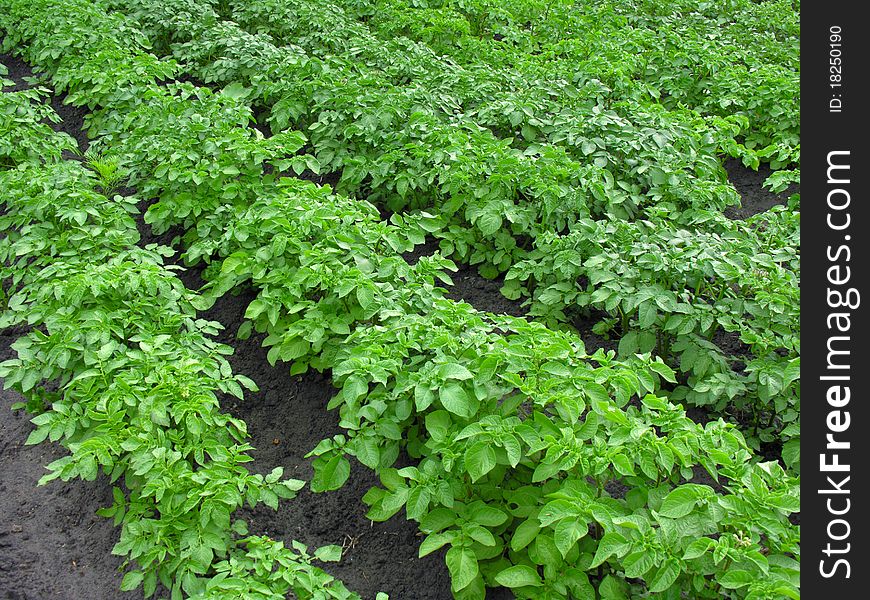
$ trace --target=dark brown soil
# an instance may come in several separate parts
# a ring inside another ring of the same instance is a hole
[[[6,78],[13,81],[15,86],[3,89],[7,92],[12,92],[32,88],[33,84],[29,79],[33,77],[33,72],[29,65],[16,56],[0,53],[0,62],[7,67],[8,71]]]
[[[751,359],[751,348],[741,340],[739,332],[730,332],[720,329],[716,331],[712,340],[727,357],[731,362],[732,368],[740,374],[745,370],[746,361]]]
[[[601,347],[606,351],[618,351],[619,339],[607,336],[607,338],[594,332],[593,327],[608,315],[602,311],[593,311],[590,316],[577,315],[573,320],[572,324],[577,331],[585,346],[587,354],[592,354]]]
[[[737,190],[741,198],[741,206],[728,208],[724,211],[725,215],[732,219],[745,219],[753,215],[764,212],[777,205],[787,205],[789,197],[793,194],[800,194],[800,186],[794,184],[782,192],[775,194],[764,188],[763,184],[772,172],[769,166],[762,164],[757,171],[747,168],[738,159],[730,158],[723,162],[730,181]]]
[[[87,107],[78,107],[65,103],[66,95],[52,96],[51,105],[54,110],[62,119],[61,123],[51,124],[55,130],[65,132],[69,134],[76,140],[80,154],[84,154],[88,150],[89,144],[88,136],[84,128],[84,118],[88,113]],[[64,155],[63,158],[68,160],[75,157]]]
[[[447,272],[453,282],[452,287],[439,281],[439,285],[447,290],[447,297],[458,302],[466,302],[479,310],[497,314],[504,314],[520,317],[526,316],[528,308],[522,307],[523,299],[517,300],[510,300],[501,294],[500,289],[504,282],[503,276],[489,281],[478,274],[478,266],[472,266],[460,264],[456,272]],[[404,255],[405,260],[410,264],[415,264],[420,257],[432,255],[438,250],[438,240],[429,237],[424,244],[418,246],[412,251]]]
[[[306,487],[296,499],[283,503],[277,513],[266,507],[240,511],[239,516],[247,521],[252,532],[288,541],[295,539],[313,547],[330,544],[343,545],[346,549],[341,562],[325,565],[325,569],[366,598],[373,598],[379,590],[387,592],[391,598],[450,599],[449,578],[442,552],[417,559],[420,538],[416,523],[407,521],[402,512],[385,523],[374,523],[365,518],[367,508],[360,499],[369,488],[378,484],[377,476],[369,469],[353,461],[350,480],[336,492],[314,494]],[[336,391],[328,377],[314,372],[292,377],[286,364],[271,368],[261,345],[262,336],[253,336],[247,340],[236,340],[235,335],[247,305],[255,296],[251,290],[237,296],[227,295],[202,316],[227,325],[220,337],[221,341],[235,347],[235,353],[229,359],[235,371],[249,376],[260,386],[260,392],[249,395],[242,403],[231,397],[224,405],[224,409],[245,421],[252,436],[254,462],[248,465],[253,471],[267,473],[277,466],[284,467],[286,476],[307,480],[313,476],[311,460],[303,457],[321,440],[343,432],[338,425],[338,412],[325,410],[327,403]]]
[[[527,309],[522,306],[522,300],[510,300],[501,294],[500,289],[504,283],[503,278],[489,280],[480,276],[476,266],[461,265],[456,273],[449,273],[454,285],[449,287],[447,297],[457,301],[464,301],[479,310],[497,314],[505,314],[518,317],[526,316]]]

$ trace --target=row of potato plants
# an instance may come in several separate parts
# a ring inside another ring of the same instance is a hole
[[[774,94],[773,107],[791,106],[788,116],[764,113],[764,120],[754,114],[751,128],[745,111],[723,110],[704,122],[693,112],[681,110],[686,98],[675,90],[646,94],[617,85],[615,91],[600,82],[596,71],[572,56],[570,73],[582,73],[587,82],[561,73],[522,70],[522,57],[510,56],[510,68],[497,68],[471,51],[476,60],[458,65],[434,56],[428,47],[396,36],[395,30],[378,39],[363,25],[346,16],[338,5],[302,1],[291,5],[273,0],[255,3],[215,2],[217,9],[251,33],[267,33],[280,45],[295,45],[323,60],[350,55],[350,68],[369,74],[372,69],[387,76],[388,84],[410,86],[417,90],[419,99],[487,127],[501,138],[513,138],[513,145],[527,152],[537,152],[542,143],[564,148],[573,159],[605,168],[617,185],[604,181],[610,197],[620,198],[624,192],[638,204],[642,195],[667,200],[682,196],[733,201],[716,153],[724,151],[742,158],[756,169],[761,158],[777,169],[799,162],[796,57],[782,58],[789,76],[772,77],[760,83],[728,72],[720,83],[734,89],[736,78],[754,101]],[[642,59],[662,72],[675,72],[666,59],[675,53],[650,56],[664,44],[648,40]],[[728,36],[716,46],[711,41],[700,56],[743,64],[723,50],[732,49],[733,40]],[[746,134],[758,121],[778,127],[788,143],[772,143],[761,133]],[[769,183],[778,192],[799,179],[799,170],[777,171]],[[707,26],[689,25],[697,38],[709,39],[708,30],[720,31],[720,21],[709,15],[699,17]],[[627,29],[610,31],[609,39],[617,40],[619,57],[635,57],[625,49]],[[607,213],[628,218],[644,213],[642,207],[623,204]],[[717,88],[713,97],[726,108],[742,103]],[[391,14],[389,7],[380,6],[374,15],[382,19]],[[404,6],[397,12],[403,20],[416,11]],[[657,102],[662,96],[677,99],[663,108]],[[767,73],[763,68],[751,68],[750,74]],[[688,104],[709,114],[698,102]],[[606,64],[612,66],[615,58],[609,55]],[[637,98],[650,95],[644,103]],[[675,38],[686,37],[682,31]]]
[[[469,154],[468,143],[452,152],[458,162],[447,162],[451,148],[417,147],[413,149],[416,168],[421,160],[445,161],[436,172],[441,186],[419,187],[408,197],[437,213],[436,219],[425,218],[429,231],[442,239],[441,249],[448,255],[473,262],[492,255],[504,265],[525,258],[508,275],[507,295],[533,295],[533,311],[556,319],[566,311],[593,306],[612,314],[598,328],[620,321],[626,356],[638,349],[660,351],[684,375],[678,398],[704,406],[746,413],[753,446],[781,435],[788,444],[784,458],[791,468],[799,463],[799,393],[794,374],[798,366],[797,272],[797,240],[793,234],[782,239],[772,256],[769,237],[758,226],[738,224],[709,209],[680,210],[667,203],[645,209],[657,226],[616,220],[596,223],[578,216],[526,226],[541,216],[535,208],[519,221],[517,199],[530,194],[511,187],[536,175],[540,178],[559,176],[535,164],[503,171],[496,180],[487,163],[491,155]],[[261,91],[239,90],[250,102],[282,96],[272,107],[271,122],[278,131],[274,111],[290,98],[301,112],[294,123],[307,129],[315,156],[341,151],[348,157],[325,168],[344,167],[339,189],[360,194],[380,189],[368,199],[385,202],[390,209],[405,201],[389,189],[397,180],[387,174],[352,184],[347,174],[357,173],[359,153],[368,153],[380,161],[389,151],[382,144],[401,124],[381,123],[381,137],[370,138],[374,130],[358,125],[365,122],[358,96],[340,99],[339,92],[356,83],[352,76],[330,62],[332,77],[326,82],[306,73],[305,68],[326,69],[322,60],[306,57],[296,48],[277,47],[263,34],[251,34],[220,18],[207,3],[155,4],[147,0],[125,7],[145,23],[159,44],[168,49],[177,38],[174,54],[185,62],[187,68],[206,81],[243,82]],[[739,333],[752,352],[748,374],[733,371],[734,357],[728,357],[710,340],[720,328]],[[619,285],[615,275],[588,277],[601,256],[616,254],[626,264],[622,276],[642,273],[635,288]],[[708,252],[695,252],[692,266],[672,259],[645,266],[649,254],[683,255],[723,237],[714,244],[731,258]],[[272,15],[261,22],[291,22],[270,3],[244,9],[246,15]],[[792,212],[773,213],[766,218],[781,224],[771,228],[784,233],[796,221]],[[576,251],[570,263],[555,269],[547,257],[564,256],[564,247]],[[547,230],[569,221],[574,231],[563,238],[553,238]],[[684,227],[666,227],[675,211],[692,224]],[[466,217],[445,226],[442,218],[463,209]],[[556,179],[547,189],[565,190],[573,182]],[[531,255],[519,246],[527,234],[534,239]],[[776,323],[775,337],[763,333],[769,323]],[[606,239],[611,231],[619,229],[618,244]],[[479,215],[474,231],[468,227],[469,215]],[[383,105],[384,97],[369,96],[375,107]],[[317,165],[297,162],[299,170]],[[470,172],[480,182],[471,187]],[[505,231],[503,218],[514,223]],[[651,249],[638,256],[636,248]],[[307,87],[305,99],[297,97]],[[490,208],[499,199],[501,208]],[[668,242],[680,241],[676,249]]]
[[[131,178],[155,189],[174,190],[180,177],[190,179],[188,196],[164,193],[151,218],[167,225],[189,220],[189,254],[226,256],[211,268],[215,295],[251,279],[262,292],[248,310],[257,328],[269,331],[275,359],[298,362],[317,358],[319,368],[331,367],[342,390],[332,404],[342,406],[342,421],[349,433],[317,446],[315,488],[332,490],[346,479],[346,453],[380,470],[386,489],[369,493],[373,517],[385,518],[403,508],[429,533],[438,533],[423,551],[451,544],[446,557],[458,597],[481,597],[483,583],[508,585],[523,597],[590,597],[594,592],[584,571],[594,564],[599,595],[618,599],[630,591],[624,578],[647,577],[649,586],[677,597],[682,586],[701,596],[796,597],[797,530],[784,517],[797,508],[796,483],[772,463],[754,464],[739,432],[720,421],[700,427],[680,409],[655,396],[660,377],[673,378],[669,368],[647,356],[620,362],[600,351],[590,358],[574,337],[517,319],[489,317],[442,298],[432,284],[437,257],[410,267],[393,251],[403,227],[382,224],[372,206],[330,194],[308,183],[225,169],[223,160],[235,151],[227,136],[239,135],[240,121],[226,123],[227,115],[251,116],[241,103],[232,111],[233,90],[217,95],[182,85],[150,88],[133,110],[113,120],[119,133],[108,144],[131,170]],[[716,494],[709,486],[684,483],[697,463],[726,480],[733,493]],[[152,144],[201,167],[154,168]],[[420,461],[417,467],[395,471],[391,468],[400,445]],[[606,485],[623,479],[637,490],[622,499],[610,498]],[[159,97],[184,105],[160,125],[166,107]],[[192,127],[200,142],[192,148],[183,134]],[[216,201],[208,196],[233,184],[231,191]],[[55,29],[59,16],[47,17],[44,27]],[[348,334],[337,318],[349,314]],[[394,284],[404,272],[404,286]],[[36,39],[50,35],[40,28]]]
[[[674,152],[665,160],[654,155],[675,142],[665,137],[648,147],[650,158],[631,172],[645,181],[644,186],[624,180],[621,188],[613,172],[604,167],[609,159],[574,161],[564,149],[544,143],[528,154],[498,138],[465,115],[449,115],[432,107],[415,86],[393,86],[376,69],[361,69],[353,60],[332,55],[322,59],[296,46],[282,46],[267,34],[252,34],[231,20],[222,20],[206,1],[155,6],[148,0],[122,5],[124,12],[138,18],[157,48],[167,49],[194,75],[207,83],[242,83],[249,86],[248,99],[268,107],[268,120],[274,132],[292,125],[304,131],[324,170],[344,173],[338,189],[347,192],[364,185],[369,197],[395,211],[439,202],[439,211],[490,240],[493,236],[497,251],[469,248],[458,230],[443,233],[461,259],[477,264],[487,262],[503,271],[510,265],[513,243],[496,237],[502,224],[518,233],[532,234],[543,227],[563,231],[578,214],[631,216],[638,213],[645,199],[640,190],[651,190],[649,197],[673,204],[675,219],[688,207],[721,207],[738,202],[735,192],[725,181],[717,161],[712,158],[699,166],[689,165]],[[629,144],[618,131],[629,123],[615,115],[604,115],[599,119],[590,118],[591,126],[622,144]],[[247,6],[248,11],[272,22],[285,20],[279,4],[264,4],[262,8]],[[712,182],[686,176],[682,170],[718,172],[719,178]],[[667,173],[652,168],[653,156],[661,165],[679,160],[679,167]],[[650,133],[639,133],[634,138],[647,141]],[[700,148],[685,154],[704,154]],[[630,153],[627,147],[613,155]]]
[[[336,0],[339,4],[384,40],[403,38],[424,42],[436,52],[466,66],[508,67],[541,82],[566,79],[580,85],[596,84],[644,103],[659,102],[671,110],[685,105],[709,115],[743,117],[738,144],[726,148],[754,166],[760,158],[778,168],[799,163],[799,9],[791,0],[757,3],[746,0],[712,4],[679,1],[667,2],[626,1],[578,8],[574,2],[494,2],[487,0],[412,2],[405,0]],[[782,189],[800,175],[797,171],[782,171],[769,181],[775,189]]]
[[[757,165],[759,157],[733,140],[744,126],[742,118],[731,119],[731,113],[717,116],[730,118],[706,123],[673,105],[664,110],[654,102],[638,103],[637,92],[614,94],[584,67],[584,77],[594,80],[581,84],[562,74],[521,71],[517,67],[496,69],[483,60],[460,66],[436,56],[426,46],[392,35],[378,39],[366,26],[345,15],[340,5],[309,2],[289,4],[268,0],[259,3],[213,2],[217,10],[252,33],[268,33],[278,44],[298,46],[322,60],[337,56],[352,56],[350,67],[370,74],[371,68],[386,76],[386,85],[412,86],[420,101],[432,104],[447,114],[458,114],[492,130],[500,137],[513,137],[513,145],[534,152],[541,143],[564,147],[574,158],[593,160],[613,173],[618,183],[643,190],[679,180],[682,194],[697,179],[710,179],[721,184],[725,177],[714,154],[720,147],[744,156],[747,162]],[[389,13],[389,9],[378,10],[378,17]]]
[[[233,372],[225,358],[233,349],[212,340],[221,325],[195,316],[201,297],[187,290],[164,260],[173,250],[160,246],[137,247],[136,198],[110,193],[119,180],[116,164],[90,154],[88,161],[62,160],[62,153],[79,151],[74,139],[49,127],[61,119],[44,101],[51,90],[41,85],[0,93],[0,186],[4,191],[0,231],[0,280],[4,281],[0,328],[20,327],[25,332],[11,345],[17,356],[0,364],[4,386],[19,391],[25,400],[12,406],[35,414],[27,445],[48,440],[62,444],[70,453],[49,464],[40,485],[56,479],[94,481],[101,471],[114,485],[112,506],[97,511],[122,527],[113,553],[125,557],[121,590],[143,589],[149,597],[163,586],[169,597],[279,599],[291,589],[297,598],[359,599],[311,561],[338,560],[342,551],[333,545],[312,552],[296,541],[289,547],[262,535],[248,535],[245,523],[231,517],[238,507],[263,503],[277,510],[279,499],[292,498],[305,482],[283,478],[281,466],[266,475],[251,473],[244,465],[251,460],[245,424],[220,410],[219,393],[243,398],[243,389],[256,390],[254,382]],[[69,53],[55,66],[83,76],[104,70],[96,55],[113,46],[82,35],[93,55]],[[115,63],[111,70],[144,84],[154,75],[133,72],[129,63]],[[42,53],[44,66],[64,46],[48,41],[34,52]],[[73,12],[57,35],[83,34]],[[7,18],[21,12],[22,3],[0,19],[0,27],[9,28]],[[30,16],[37,19],[54,6],[44,2]],[[116,98],[105,110],[123,110],[124,101]],[[8,88],[14,83],[0,76],[0,87]],[[3,44],[19,43],[22,39],[10,35]],[[120,28],[118,41],[125,41],[125,31]]]
[[[42,102],[48,90],[41,87],[29,87],[13,92],[6,89],[0,98],[0,169],[7,170],[23,163],[42,159],[48,162],[59,161],[63,151],[73,151],[77,149],[75,141],[68,136],[56,134],[50,125],[59,121],[58,115],[47,105]],[[0,62],[0,89],[16,87],[14,82],[6,77],[8,73],[7,67]]]
[[[195,15],[181,15],[184,11],[174,7],[167,8],[164,13],[156,12],[140,7],[138,11],[134,11],[137,17],[142,18],[149,21],[151,30],[160,32],[157,37],[158,41],[163,40],[164,46],[166,38],[172,37],[172,27],[178,28],[179,22],[189,26],[192,20],[196,20],[201,13],[206,14],[205,21],[209,23],[218,16],[214,13],[208,14],[208,5],[202,5]],[[252,53],[256,56],[246,55],[242,57],[222,58],[218,61],[220,65],[215,68],[224,72],[227,68],[227,63],[240,62],[246,67],[239,73],[239,67],[235,68],[233,73],[224,73],[224,77],[221,81],[229,81],[231,75],[238,75],[243,79],[247,70],[253,70],[261,64],[257,61],[270,53],[267,47]],[[294,20],[286,17],[294,16],[285,11],[276,13],[274,6],[252,8],[246,5],[245,9],[250,13],[254,13],[267,20],[271,23],[281,23]],[[223,53],[224,48],[212,46],[203,52],[216,56]],[[318,31],[322,30],[323,23],[319,22],[320,27],[313,27]],[[209,77],[209,71],[205,70],[199,73]],[[666,213],[658,210],[657,217],[661,217]],[[195,27],[184,29],[188,34]],[[247,42],[256,41],[247,38]],[[693,221],[697,217],[691,217]]]
[[[619,355],[627,356],[637,352],[654,352],[681,374],[680,384],[669,397],[740,417],[756,450],[761,443],[782,442],[782,459],[789,468],[800,469],[800,344],[799,213],[780,207],[734,224],[729,231],[718,234],[671,228],[655,222],[604,222],[586,219],[578,230],[564,236],[546,235],[538,240],[534,252],[509,270],[502,292],[512,299],[533,290],[529,314],[557,324],[597,311],[609,315],[594,325],[595,334],[619,337]],[[723,351],[724,335],[737,339],[746,349],[739,355]]]
[[[543,144],[563,148],[575,162],[591,162],[613,175],[616,193],[627,192],[634,202],[611,211],[615,215],[629,217],[643,210],[634,205],[645,192],[654,197],[693,197],[697,193],[710,193],[697,180],[720,184],[719,194],[728,194],[724,173],[715,154],[740,128],[733,123],[706,123],[687,111],[662,110],[658,105],[641,105],[629,97],[612,97],[602,85],[580,85],[563,77],[539,78],[515,69],[494,69],[484,62],[461,67],[433,55],[427,47],[407,40],[378,39],[365,26],[353,20],[337,5],[303,1],[292,5],[272,0],[257,3],[228,2],[228,17],[251,33],[267,33],[280,45],[291,44],[324,61],[336,56],[352,57],[349,67],[370,76],[372,70],[384,79],[384,85],[408,88],[419,102],[431,104],[450,117],[467,119],[492,131],[499,138],[511,140],[511,146],[530,153],[539,152]]]

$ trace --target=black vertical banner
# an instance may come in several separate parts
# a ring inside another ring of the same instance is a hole
[[[801,189],[802,231],[801,266],[802,395],[801,472],[802,481],[801,546],[802,595],[807,598],[867,598],[868,554],[867,512],[869,508],[866,477],[870,476],[870,417],[867,410],[867,385],[870,380],[870,364],[867,360],[867,312],[870,308],[870,215],[866,182],[869,178],[867,115],[870,105],[867,86],[870,32],[862,15],[864,3],[815,0],[801,5]]]

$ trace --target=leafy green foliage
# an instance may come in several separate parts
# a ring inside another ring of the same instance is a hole
[[[54,133],[49,124],[58,122],[60,118],[50,107],[41,102],[49,90],[44,87],[33,87],[25,90],[0,92],[0,168],[10,168],[25,162],[34,161],[54,162],[59,161],[63,150],[72,151],[77,149],[75,141],[65,133]],[[4,86],[13,82],[3,80]]]
[[[552,324],[569,320],[564,308],[603,308],[620,328],[599,324],[598,332],[620,334],[622,355],[655,350],[688,377],[674,399],[711,407],[752,423],[752,445],[769,442],[797,418],[799,403],[795,380],[798,324],[793,307],[797,292],[796,239],[771,240],[763,224],[739,230],[716,210],[735,200],[713,153],[723,134],[739,136],[741,118],[730,125],[711,115],[717,132],[705,132],[696,115],[680,120],[659,106],[624,105],[633,120],[648,114],[649,126],[637,130],[620,114],[590,105],[582,124],[597,131],[570,133],[570,123],[561,117],[554,131],[578,147],[587,164],[572,161],[561,147],[536,142],[520,153],[478,128],[486,119],[471,110],[465,130],[466,115],[447,119],[439,107],[423,112],[417,87],[392,85],[382,74],[391,70],[383,62],[364,66],[335,57],[350,38],[372,62],[383,45],[362,27],[348,20],[344,37],[327,34],[323,9],[305,4],[293,7],[264,2],[233,6],[234,14],[251,33],[201,6],[200,24],[190,29],[179,24],[197,22],[188,3],[178,8],[178,25],[161,25],[175,57],[207,81],[243,81],[251,86],[245,99],[271,107],[270,124],[277,130],[294,123],[307,130],[313,151],[327,170],[342,169],[339,191],[367,190],[371,201],[382,201],[392,210],[431,206],[439,216],[429,228],[445,254],[480,266],[486,277],[513,266],[505,292],[508,296],[535,295],[534,314],[546,314]],[[607,256],[631,266],[608,274],[603,287],[590,287],[591,301],[573,283],[584,270],[553,266],[555,247],[570,247],[572,262],[590,256],[603,262]],[[732,372],[741,359],[725,356],[712,342],[714,336],[740,331],[748,320],[755,323],[742,340],[753,348],[755,359],[744,365],[747,375]],[[721,252],[740,252],[728,265],[713,252],[694,253],[694,248],[724,235],[742,237],[741,245],[712,242]],[[685,315],[686,303],[665,291],[677,292],[691,285],[703,299],[689,302],[693,314]],[[601,249],[599,239],[619,230],[620,249]],[[758,291],[761,306],[745,306],[741,298],[731,301],[732,290],[752,296]],[[667,268],[685,270],[687,254],[696,267],[692,275],[663,274]],[[541,104],[528,114],[552,115],[568,109]],[[658,265],[633,265],[661,252],[672,256]],[[761,264],[772,241],[782,256]],[[530,236],[545,260],[536,268],[537,251],[526,254]],[[594,249],[578,251],[577,242],[592,236]],[[552,231],[572,230],[565,240],[551,241]],[[620,286],[637,273],[638,285],[623,292]],[[433,161],[435,165],[422,177],[410,173]],[[133,13],[148,22],[145,0]],[[462,78],[461,70],[442,65],[441,71]],[[530,268],[542,272],[543,286],[528,274]],[[270,37],[304,45],[278,47]],[[423,52],[416,52],[427,65],[435,59]],[[687,157],[698,157],[693,166],[679,163]],[[771,184],[781,187],[789,178],[780,177]],[[307,34],[301,24],[316,24]],[[227,58],[213,62],[215,53]],[[404,158],[413,147],[413,160]]]
[[[88,155],[86,164],[57,160],[70,142],[34,121],[52,112],[31,104],[44,93],[41,88],[30,94],[9,93],[15,109],[31,148],[55,146],[42,157],[16,155],[10,169],[0,172],[6,210],[0,220],[3,283],[10,282],[0,327],[26,325],[26,333],[13,344],[17,357],[0,364],[5,385],[25,395],[22,406],[35,415],[28,445],[48,440],[62,443],[70,453],[50,464],[40,483],[77,478],[93,481],[100,472],[124,485],[113,488],[114,504],[98,512],[121,526],[121,537],[114,549],[131,567],[122,579],[121,590],[143,589],[151,597],[160,582],[174,597],[236,598],[239,589],[249,589],[252,597],[277,598],[291,588],[298,597],[359,598],[310,562],[336,560],[335,547],[320,548],[311,556],[297,543],[291,552],[266,537],[236,538],[247,534],[244,522],[230,520],[235,508],[262,503],[277,510],[279,500],[292,498],[305,482],[284,478],[280,466],[267,475],[250,473],[244,465],[250,460],[245,424],[221,412],[217,395],[226,393],[241,399],[245,390],[257,390],[251,379],[233,373],[225,357],[233,350],[212,340],[221,325],[195,317],[200,298],[186,289],[162,259],[173,250],[160,246],[136,247],[135,198],[103,196],[124,177],[117,156]],[[60,7],[47,1],[36,7],[19,2],[3,13],[27,26],[73,23],[73,14],[110,29],[113,22],[88,3]],[[247,574],[243,579],[227,577],[236,569]],[[64,56],[68,68],[75,63],[77,56]]]
[[[671,111],[687,106],[708,117],[724,117],[740,124],[739,130],[719,141],[723,150],[757,166],[760,159],[777,168],[799,161],[799,15],[791,0],[761,3],[744,0],[715,5],[681,1],[653,2],[620,2],[584,6],[582,11],[569,1],[499,2],[484,0],[433,2],[335,0],[348,14],[364,20],[369,30],[384,43],[405,38],[423,43],[469,70],[486,66],[491,73],[517,73],[548,86],[560,81],[598,88],[600,95],[631,99],[641,104],[660,103]],[[522,135],[534,135],[535,126],[529,123],[530,132]],[[517,114],[517,124],[526,118]],[[527,107],[519,103],[518,113]]]
[[[566,236],[542,236],[535,252],[508,273],[503,292],[515,296],[533,289],[532,313],[553,322],[568,321],[572,310],[595,309],[615,317],[601,322],[598,333],[620,335],[619,352],[624,356],[653,351],[683,374],[682,385],[670,397],[719,410],[747,411],[751,416],[755,441],[769,442],[798,420],[799,410],[799,216],[788,210],[776,209],[745,222],[723,221],[721,231],[710,233],[673,228],[653,222],[618,222],[582,221]],[[726,332],[734,332],[748,349],[748,356],[729,356],[713,342]]]
[[[110,194],[117,189],[126,177],[124,170],[120,167],[118,157],[104,156],[90,148],[85,154],[84,157],[89,168],[93,170],[99,177],[100,187],[105,194]]]
[[[240,395],[253,383],[231,372],[223,356],[229,349],[209,339],[218,326],[195,317],[217,297],[247,282],[257,290],[242,329],[265,332],[270,361],[289,363],[292,372],[331,368],[343,432],[312,449],[315,491],[337,490],[347,479],[352,457],[378,472],[382,483],[364,496],[373,521],[402,512],[424,532],[420,556],[443,549],[456,598],[482,598],[487,586],[509,586],[518,598],[625,598],[643,595],[750,598],[799,597],[799,530],[787,517],[799,509],[799,480],[774,462],[758,462],[750,447],[776,431],[790,440],[784,455],[797,462],[798,365],[796,211],[776,211],[739,225],[717,212],[735,200],[715,153],[795,163],[789,135],[752,124],[774,98],[749,107],[742,91],[728,98],[739,114],[720,114],[685,81],[663,82],[632,52],[622,63],[590,62],[588,48],[604,35],[577,40],[566,3],[418,2],[416,23],[433,23],[427,39],[457,60],[452,65],[416,42],[381,43],[398,2],[364,27],[332,5],[141,0],[111,4],[135,15],[142,25],[92,3],[23,2],[3,0],[4,47],[18,46],[76,103],[98,108],[88,121],[102,157],[82,166],[36,164],[24,153],[0,177],[12,192],[1,224],[9,233],[0,247],[14,281],[2,322],[36,326],[14,346],[19,356],[1,367],[5,380],[25,394],[37,426],[29,441],[61,441],[71,454],[50,465],[47,478],[125,477],[105,515],[123,526],[116,552],[133,561],[121,587],[153,593],[159,580],[178,598],[354,597],[310,562],[338,559],[335,546],[314,550],[251,536],[231,515],[238,506],[292,497],[303,482],[248,472],[244,424],[218,411],[217,393]],[[444,255],[481,263],[489,276],[507,270],[506,294],[531,296],[533,313],[560,327],[575,308],[605,311],[598,333],[621,335],[619,353],[588,352],[574,334],[522,319],[486,315],[447,299],[437,285],[454,266]],[[202,295],[187,292],[162,263],[163,248],[134,249],[133,200],[103,196],[121,174],[154,203],[145,218],[158,232],[181,225],[186,260],[210,262]],[[627,37],[645,49],[656,26],[664,36],[685,35],[668,6],[641,5]],[[735,426],[718,419],[701,426],[686,416],[680,400],[756,415],[749,443]],[[204,81],[225,86],[218,93],[190,84],[155,85],[178,68],[142,51],[146,37]],[[711,342],[719,331],[737,332],[753,354],[740,369]],[[441,239],[441,252],[410,265],[400,256],[430,235]],[[342,170],[338,192],[285,176]],[[624,31],[630,19],[607,5],[598,32]],[[574,62],[583,53],[588,79],[563,74],[562,52]],[[652,103],[666,87],[696,110]],[[263,110],[274,136],[247,128],[256,121],[251,105]],[[396,212],[387,224],[373,204],[345,195],[362,194]],[[480,57],[519,65],[516,71],[481,68]],[[703,36],[709,6],[689,20]],[[497,28],[518,50],[506,50],[489,35]],[[415,465],[394,468],[403,449]],[[523,31],[522,19],[537,23],[534,36]],[[502,88],[489,106],[480,99]]]
[[[207,589],[203,578],[213,562],[233,547],[230,514],[244,502],[277,507],[279,498],[292,498],[304,482],[283,479],[280,467],[266,477],[246,471],[245,424],[220,412],[217,392],[242,396],[242,388],[257,389],[247,377],[233,376],[224,356],[231,350],[208,339],[221,326],[195,318],[195,299],[162,264],[162,248],[131,249],[95,244],[93,237],[79,235],[64,222],[69,213],[86,215],[75,227],[91,226],[91,232],[114,225],[119,238],[107,234],[104,240],[124,239],[128,244],[136,240],[135,227],[121,205],[122,218],[113,221],[111,203],[104,198],[91,211],[73,212],[81,206],[64,206],[64,192],[76,203],[83,194],[67,187],[71,180],[48,173],[40,177],[46,167],[35,166],[32,171],[16,170],[2,176],[14,210],[4,217],[28,232],[30,223],[40,226],[35,232],[58,244],[51,255],[32,235],[18,237],[12,247],[19,258],[46,256],[17,272],[21,286],[11,297],[2,319],[3,327],[23,322],[35,328],[12,345],[18,356],[0,365],[5,384],[23,393],[36,426],[26,442],[61,441],[71,453],[52,463],[40,483],[76,477],[92,481],[102,469],[114,481],[122,477],[130,498],[116,488],[114,507],[100,512],[122,525],[121,539],[113,551],[137,562],[140,568],[125,575],[123,590],[143,586],[149,596],[158,581],[192,596]],[[50,202],[34,208],[32,190],[48,184],[48,179],[59,187]],[[58,382],[57,392],[47,392],[44,382]],[[77,169],[81,166],[62,163],[57,168]],[[84,170],[77,184],[89,181]]]

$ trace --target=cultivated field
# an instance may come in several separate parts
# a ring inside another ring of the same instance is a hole
[[[432,600],[498,598],[583,600],[800,598],[800,256],[799,1],[359,0],[0,0],[0,378],[0,598],[104,599],[133,598]]]

